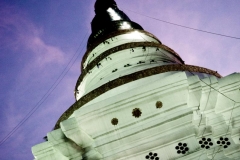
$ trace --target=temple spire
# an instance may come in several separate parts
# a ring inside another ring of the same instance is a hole
[[[121,30],[134,29],[138,29],[143,30],[143,28],[138,24],[130,20],[130,19],[123,11],[119,10],[115,1],[113,0],[97,0],[95,3],[95,12],[96,14],[91,23],[92,34],[90,36],[88,42],[88,47],[101,37],[109,34],[113,32]]]
[[[117,5],[115,1],[113,0],[97,0],[95,3],[95,12],[96,14],[99,13],[106,11],[109,7],[113,8],[117,8]]]

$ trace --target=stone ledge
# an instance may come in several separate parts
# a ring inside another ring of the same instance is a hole
[[[167,65],[155,67],[148,69],[140,71],[127,75],[120,77],[101,86],[88,93],[82,97],[68,109],[66,110],[58,120],[54,128],[54,129],[58,129],[60,126],[60,122],[61,122],[67,119],[72,115],[74,111],[80,108],[87,103],[95,98],[108,91],[115,88],[130,82],[143,78],[158,74],[173,71],[184,71],[195,72],[204,73],[216,76],[216,77],[221,78],[221,74],[220,76],[217,72],[206,68],[195,66],[189,65],[173,64],[171,65]]]

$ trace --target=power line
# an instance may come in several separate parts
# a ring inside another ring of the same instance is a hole
[[[210,84],[209,84],[205,82],[201,79],[199,79],[200,81],[210,88],[209,95],[208,93],[208,98],[207,102],[208,102],[210,94],[211,94],[212,90],[214,90],[226,98],[232,101],[233,103],[234,101],[234,104],[231,111],[231,115],[230,115],[228,127],[226,132],[225,135],[226,136],[229,130],[231,121],[232,121],[233,113],[234,108],[236,103],[240,103],[240,102],[237,102],[233,99],[229,97],[215,88],[210,85],[212,85],[211,78],[212,77],[208,77],[210,81]],[[220,146],[218,150],[215,154],[214,152],[213,155],[212,160],[214,159],[216,155],[219,151],[221,148]],[[159,50],[161,53],[170,58],[169,56],[164,53],[160,50]],[[201,113],[201,118],[199,124],[198,128],[200,126],[202,119],[202,115]],[[189,71],[194,77],[196,75],[193,72]],[[204,133],[205,133],[206,127],[205,128],[203,132],[201,137],[203,137]],[[206,102],[206,104],[203,111],[204,112],[206,108],[207,104]],[[200,154],[202,155],[205,153]],[[200,160],[201,155],[199,158]],[[144,39],[143,36],[142,38]],[[180,62],[179,64],[181,64]]]
[[[78,55],[75,59],[74,58],[77,54],[80,47],[84,41],[86,37],[87,33],[86,33],[83,39],[75,53],[64,69],[61,73],[56,80],[44,95],[37,103],[27,114],[10,132],[1,140],[0,145],[0,146],[12,136],[17,130],[19,128],[29,119],[42,104],[46,100],[59,84],[69,71],[75,62],[77,58],[78,58],[80,54],[78,54]],[[80,52],[78,53],[81,53],[83,49],[83,47]],[[70,64],[71,62],[72,62],[71,66]],[[74,59],[73,63],[72,61]],[[70,65],[70,67],[68,66]]]
[[[230,36],[217,33],[206,31],[202,30],[189,27],[185,26],[170,22],[162,20],[152,17],[136,12],[128,9],[127,10],[140,15],[153,19],[155,19],[155,20],[170,24],[185,28],[186,28],[198,31],[207,33],[212,34],[213,34],[226,37],[230,38],[239,39],[240,39],[240,38],[236,37],[234,37]],[[236,103],[240,103],[240,102],[237,102],[224,94],[220,92],[216,89],[202,80],[200,79],[201,81],[212,89],[216,91],[225,97],[232,101]],[[192,75],[196,75],[190,71],[189,71]],[[166,56],[170,58],[170,57],[166,55]],[[162,53],[165,55],[163,52]]]
[[[179,25],[181,24],[174,23],[167,21],[156,18],[142,14],[138,12],[137,12],[127,9],[129,11],[142,16],[152,19],[165,23],[173,25],[184,28],[193,30],[206,33],[215,35],[224,37],[229,38],[236,39],[240,40],[240,38],[238,37],[236,37],[228,35],[217,33],[213,32],[200,29],[192,28],[194,27],[190,27],[183,25]]]
[[[230,115],[228,127],[226,132],[225,135],[226,136],[229,130],[233,115],[232,116],[233,112],[233,109],[234,111],[235,105],[236,103],[240,103],[240,102],[238,102],[224,94],[224,93],[221,92],[217,89],[211,86],[212,84],[211,79],[212,78],[208,77],[210,81],[210,84],[209,84],[205,82],[201,79],[199,78],[200,81],[210,88],[209,94],[208,96],[208,100],[211,92],[211,89],[215,90],[217,92],[226,98],[233,102],[234,102],[233,106],[231,110],[231,115]],[[213,156],[211,160],[215,160],[214,159],[216,155],[220,150],[221,149],[221,145],[218,150],[215,154],[213,152]],[[200,126],[202,119],[202,115],[201,113],[201,118],[199,124],[198,128]],[[193,72],[189,71],[193,76],[196,76]],[[206,126],[202,134],[202,138],[206,129]],[[169,56],[164,54],[164,53],[160,51],[162,53],[166,56],[170,58]],[[200,160],[200,157],[204,154],[203,152],[199,158]],[[204,112],[206,108],[206,105],[203,111]],[[180,64],[179,62],[178,64]],[[198,108],[199,110],[199,107]]]
[[[148,16],[134,11],[128,10],[132,12],[146,17],[152,19],[165,23],[166,23],[180,27],[193,30],[206,33],[215,35],[224,37],[229,38],[236,39],[240,39],[239,37],[235,37],[231,36],[218,33],[216,33],[208,31],[203,30],[190,27],[174,23],[163,20],[149,16]],[[211,88],[210,91],[210,93],[212,88],[214,90],[226,98],[230,100],[235,103],[234,104],[233,107],[231,111],[231,115],[230,115],[228,127],[225,135],[226,136],[229,130],[232,117],[233,109],[234,111],[235,105],[236,103],[240,103],[240,102],[237,102],[231,98],[227,96],[218,90],[211,86],[211,83],[210,85],[205,82],[201,79],[200,78],[201,83],[202,81],[203,83]],[[218,151],[213,155],[212,160],[214,159],[216,155],[219,151],[221,147],[219,147]],[[189,71],[192,75],[196,75],[190,71]],[[202,120],[202,116],[200,121],[199,125],[200,124]],[[203,135],[205,131],[206,130],[204,130]],[[204,109],[205,110],[206,106]]]

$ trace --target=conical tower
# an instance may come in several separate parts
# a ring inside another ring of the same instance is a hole
[[[239,152],[240,124],[238,120],[240,116],[240,74],[232,74],[222,78],[217,72],[199,66],[186,65],[180,56],[175,51],[161,43],[158,38],[143,29],[140,25],[133,21],[122,11],[117,6],[115,0],[97,0],[95,4],[95,15],[91,24],[92,32],[88,40],[87,50],[82,59],[81,68],[82,72],[77,81],[75,89],[76,102],[59,118],[53,131],[47,134],[48,141],[31,148],[36,159],[52,160],[67,159],[102,159],[106,160],[127,159],[137,160],[142,159],[168,160],[177,159],[182,160],[205,159],[233,159],[240,156]]]

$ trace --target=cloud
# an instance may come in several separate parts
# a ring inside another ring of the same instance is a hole
[[[46,44],[41,38],[37,36],[32,36],[34,37],[29,37],[25,44],[26,47],[30,49],[33,53],[40,55],[38,54],[41,54],[42,55],[38,57],[37,62],[38,65],[41,66],[45,64],[55,62],[62,63],[64,60],[64,54],[59,48],[49,45]]]
[[[48,44],[44,42],[43,36],[43,29],[37,26],[32,22],[28,18],[26,14],[21,10],[15,7],[5,6],[0,8],[0,45],[0,49],[7,49],[19,52],[20,53],[24,51],[31,56],[35,62],[31,64],[37,67],[41,67],[49,63],[64,63],[64,53],[59,47]]]
[[[5,91],[0,98],[5,100],[6,109],[1,114],[5,116],[3,129],[7,132],[19,123],[19,122],[28,112],[36,103],[46,90],[40,85],[47,86],[47,87],[54,82],[51,81],[56,74],[53,69],[60,68],[65,64],[67,60],[63,57],[66,55],[59,47],[52,44],[48,44],[44,39],[44,29],[35,25],[24,11],[16,7],[0,3],[0,52],[1,50],[0,57],[2,61],[7,61],[3,65],[4,68],[13,68],[13,71],[8,70],[0,72],[0,77],[5,77],[10,81],[11,85],[1,86]],[[12,72],[11,76],[3,76],[9,73],[7,72]]]

